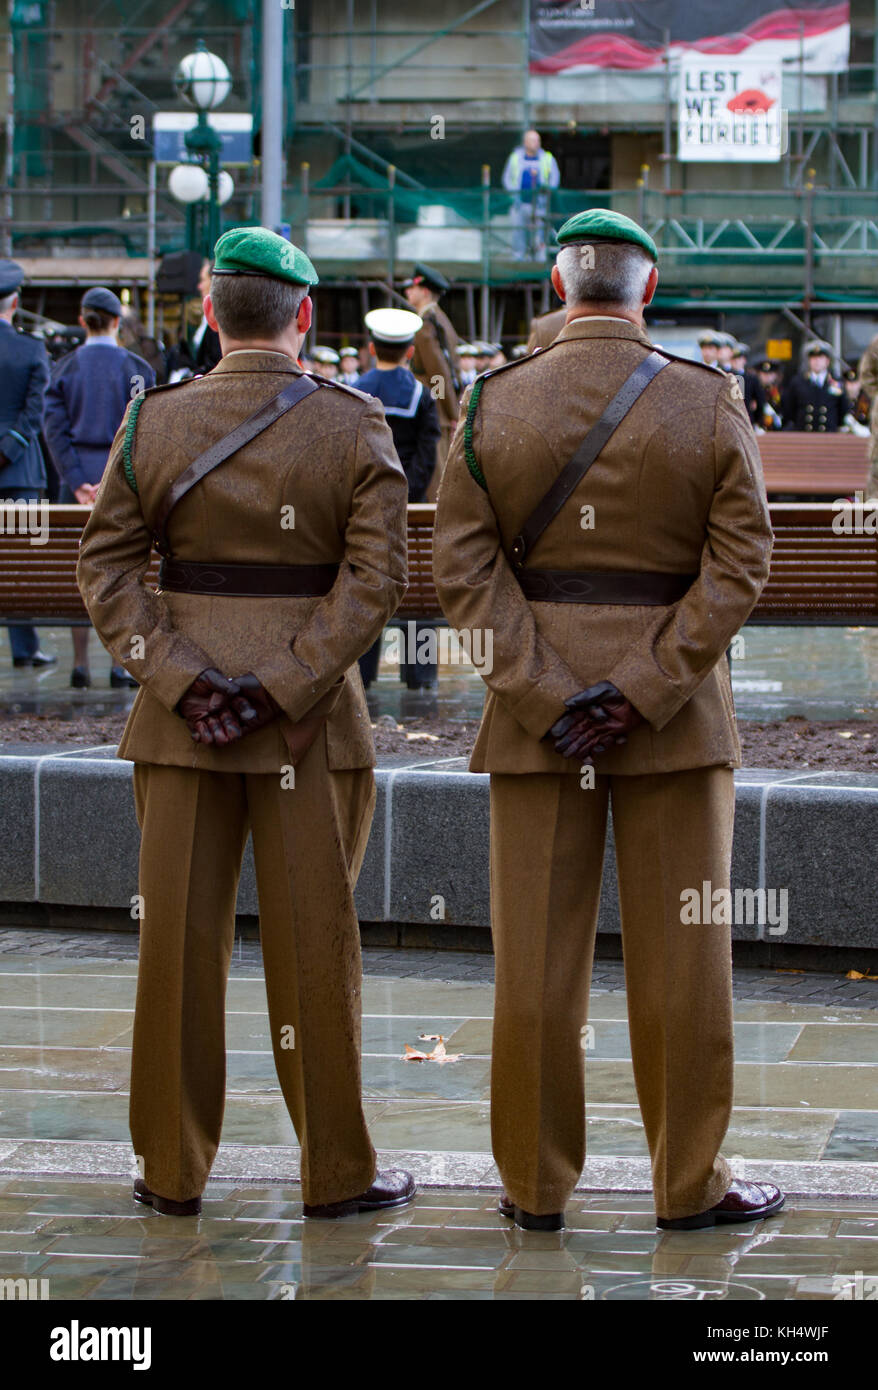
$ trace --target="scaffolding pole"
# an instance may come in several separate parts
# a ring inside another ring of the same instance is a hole
[[[283,160],[283,51],[285,10],[274,0],[262,0],[262,120],[261,143],[261,220],[264,227],[275,230],[279,227],[282,220]]]

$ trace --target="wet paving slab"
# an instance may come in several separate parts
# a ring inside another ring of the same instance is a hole
[[[136,942],[126,944],[127,958],[114,960],[102,934],[62,954],[63,933],[23,933],[16,953],[14,931],[6,930],[0,956],[0,1278],[47,1278],[52,1299],[646,1299],[670,1297],[799,1300],[836,1299],[878,1275],[878,1010],[861,999],[839,1004],[837,982],[783,979],[780,986],[796,997],[772,997],[774,972],[742,972],[736,1002],[736,1096],[724,1150],[739,1177],[776,1178],[790,1194],[783,1213],[767,1221],[709,1231],[662,1233],[655,1229],[646,1142],[634,1092],[621,968],[597,962],[586,1055],[588,1160],[563,1233],[520,1232],[495,1211],[499,1178],[491,1160],[489,1097],[493,991],[488,963],[458,952],[365,951],[363,1069],[366,1117],[382,1166],[410,1166],[421,1187],[416,1202],[400,1211],[330,1223],[303,1221],[295,1135],[276,1083],[258,946],[236,952],[227,996],[228,1092],[223,1139],[200,1218],[167,1218],[135,1206],[131,1198],[132,1157],[127,1125],[130,1032],[136,980]],[[443,1066],[404,1061],[405,1044],[429,1052],[438,1033],[458,1060]]]
[[[568,1206],[566,1230],[556,1233],[521,1232],[496,1211],[496,1194],[423,1190],[407,1208],[334,1222],[305,1221],[297,1187],[210,1183],[199,1218],[168,1218],[134,1207],[117,1182],[19,1177],[0,1184],[0,1275],[45,1280],[48,1298],[94,1300],[299,1300],[592,1299],[723,1298],[738,1300],[835,1300],[872,1286],[878,1270],[878,1216],[870,1205],[854,1199],[791,1200],[778,1216],[744,1226],[692,1232],[656,1231],[650,1200],[642,1194],[577,1196]]]

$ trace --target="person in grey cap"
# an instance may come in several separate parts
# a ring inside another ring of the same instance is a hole
[[[144,359],[120,346],[116,338],[123,309],[119,298],[106,287],[94,287],[83,295],[79,322],[87,334],[84,344],[55,364],[47,393],[43,429],[53,460],[63,483],[58,501],[92,506],[102,477],[112,443],[130,399],[155,385],[155,371]],[[89,627],[72,627],[74,662],[70,684],[76,689],[91,685],[88,657]],[[110,682],[112,687],[136,686],[137,682],[120,666],[111,665]]]
[[[19,302],[18,291],[24,277],[23,269],[14,261],[3,259],[0,263],[0,418],[0,501],[33,503],[43,499],[47,481],[46,469],[39,441],[39,431],[46,387],[49,379],[49,361],[44,342],[15,330],[12,321]],[[39,667],[54,664],[56,658],[40,652],[36,630],[31,626],[16,625],[8,628],[14,667]]]

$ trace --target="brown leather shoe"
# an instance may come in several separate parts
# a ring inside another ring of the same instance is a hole
[[[151,1206],[156,1212],[173,1216],[188,1216],[200,1214],[202,1209],[202,1200],[200,1196],[182,1201],[162,1197],[150,1190],[142,1179],[137,1178],[134,1183],[133,1194],[135,1200],[145,1205]]]
[[[565,1229],[564,1212],[541,1215],[530,1213],[512,1203],[507,1194],[503,1191],[498,1203],[498,1211],[506,1217],[513,1219],[518,1227],[525,1230],[546,1231],[553,1231]]]
[[[669,1230],[685,1230],[709,1227],[719,1224],[754,1221],[773,1215],[783,1207],[786,1198],[777,1186],[771,1183],[753,1183],[735,1179],[721,1201],[710,1210],[688,1217],[673,1219],[657,1218],[656,1223],[659,1228]]]
[[[317,1205],[304,1204],[303,1212],[306,1217],[321,1219],[336,1219],[352,1214],[392,1208],[406,1204],[413,1198],[416,1192],[416,1185],[411,1175],[403,1170],[392,1169],[378,1173],[374,1182],[367,1191],[353,1198],[331,1204]]]

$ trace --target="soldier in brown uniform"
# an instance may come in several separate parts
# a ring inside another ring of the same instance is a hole
[[[736,1182],[719,1151],[731,1114],[733,1075],[730,925],[684,925],[681,894],[706,882],[728,891],[734,807],[733,769],[741,762],[725,649],[750,612],[768,575],[771,533],[758,453],[737,377],[653,350],[641,317],[657,283],[655,244],[637,224],[617,213],[593,211],[567,221],[552,282],[568,304],[567,323],[552,346],[479,378],[465,400],[466,413],[453,443],[438,507],[433,564],[442,607],[457,630],[490,630],[494,645],[485,708],[470,767],[491,773],[491,884],[496,986],[492,1073],[492,1140],[505,1191],[500,1210],[524,1227],[556,1229],[581,1173],[585,1149],[583,1050],[608,807],[612,802],[634,1075],[652,1161],[657,1221],[662,1227],[701,1226],[768,1215],[784,1202],[777,1187]]]
[[[566,323],[567,313],[566,308],[562,307],[535,318],[531,321],[527,346],[530,353],[539,348],[547,347],[552,343]]]
[[[439,296],[450,288],[450,283],[440,272],[422,264],[416,264],[412,275],[403,285],[406,298],[412,307],[422,318],[423,326],[415,338],[415,352],[412,362],[412,371],[436,400],[442,431],[437,449],[437,463],[426,497],[427,501],[435,501],[459,412],[459,385],[457,361],[458,334],[439,304]]]
[[[280,1085],[302,1147],[302,1182],[306,1216],[333,1216],[405,1202],[415,1189],[407,1173],[378,1173],[363,1115],[360,1088],[360,950],[353,892],[374,809],[374,749],[357,662],[396,608],[406,585],[406,484],[380,404],[364,394],[301,372],[295,362],[312,313],[308,289],[318,278],[305,253],[263,228],[239,228],[220,237],[205,313],[222,340],[223,358],[208,376],[144,393],[125,412],[82,543],[77,577],[91,618],[101,637],[141,684],[118,754],[134,761],[135,801],[142,834],[140,867],[141,945],[132,1057],[130,1117],[133,1146],[143,1166],[134,1197],[168,1214],[196,1214],[220,1137],[225,1091],[224,998],[234,935],[237,884],[247,833],[252,830],[271,1036]],[[163,557],[158,593],[144,582],[154,538]]]
[[[859,365],[859,378],[863,389],[871,398],[871,408],[870,419],[871,439],[869,449],[869,470],[865,496],[870,499],[878,497],[878,335],[872,339],[863,355]]]

